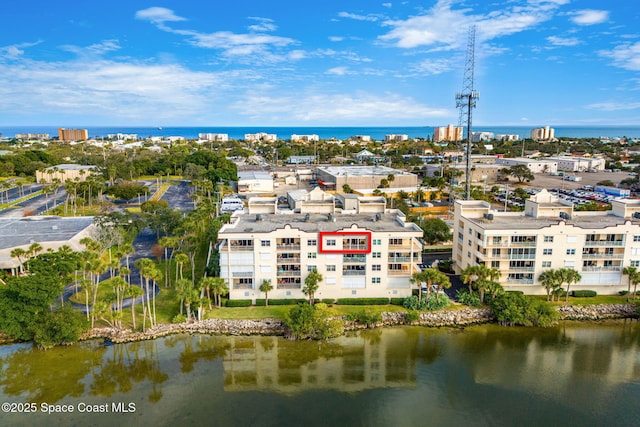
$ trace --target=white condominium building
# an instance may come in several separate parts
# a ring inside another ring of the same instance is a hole
[[[528,294],[542,294],[546,292],[539,282],[539,275],[548,269],[572,268],[578,271],[582,278],[579,283],[571,286],[571,290],[594,290],[601,294],[611,294],[627,289],[627,278],[621,272],[626,265],[640,267],[640,200],[618,199],[612,201],[612,211],[575,212],[571,203],[543,190],[526,201],[524,212],[494,212],[488,202],[473,200],[459,200],[455,202],[453,259],[458,273],[470,265],[484,264],[488,267],[500,269],[501,274],[500,283],[508,290],[521,290]]]
[[[443,127],[434,127],[434,142],[446,141],[450,142],[461,141],[463,138],[463,128],[461,127],[450,125]]]
[[[234,214],[230,224],[223,226],[219,233],[220,275],[229,284],[229,299],[262,299],[265,295],[258,290],[264,280],[269,280],[274,288],[269,293],[269,298],[306,298],[303,293],[304,281],[310,271],[315,269],[324,277],[314,298],[323,299],[374,297],[405,297],[411,295],[411,275],[420,270],[423,231],[414,223],[406,222],[404,214],[397,210],[386,210],[384,197],[359,197],[355,214],[343,214],[336,207],[332,196],[316,188],[298,209],[301,213],[278,214],[277,198],[257,198],[249,200],[249,212],[245,214]]]
[[[277,141],[277,134],[270,134],[263,132],[258,132],[260,133],[252,134],[245,134],[245,141],[250,142],[273,142]]]
[[[531,139],[536,140],[549,141],[554,139],[554,132],[555,132],[554,128],[551,128],[548,126],[537,128],[531,130]]]

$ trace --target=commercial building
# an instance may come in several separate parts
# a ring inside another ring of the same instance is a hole
[[[361,197],[357,199],[355,213],[345,214],[336,207],[332,196],[316,188],[300,203],[300,213],[278,214],[277,198],[251,198],[247,214],[234,214],[230,223],[223,226],[219,232],[220,276],[229,284],[229,299],[256,299],[265,297],[258,287],[267,279],[273,286],[268,298],[306,298],[303,293],[304,281],[310,271],[316,270],[324,277],[314,298],[326,299],[372,297],[405,297],[411,295],[411,275],[420,270],[422,243],[422,231],[417,225],[407,222],[403,212],[385,209],[385,197]]]
[[[406,141],[409,139],[407,134],[388,134],[390,135],[385,135],[385,141],[388,142],[396,141],[398,142],[402,141]]]
[[[640,200],[622,199],[612,200],[612,211],[582,212],[574,211],[572,203],[557,197],[544,189],[537,194],[526,200],[523,212],[500,212],[492,210],[488,202],[473,200],[456,200],[454,216],[454,242],[452,255],[455,268],[458,273],[468,266],[482,264],[501,271],[500,283],[508,290],[521,290],[528,294],[542,294],[546,292],[539,280],[540,275],[548,269],[569,268],[577,270],[582,277],[579,283],[570,285],[572,290],[594,290],[601,294],[614,294],[627,288],[627,279],[622,272],[624,267],[640,265]]]
[[[496,158],[496,164],[501,165],[508,167],[518,165],[523,165],[527,166],[532,173],[552,173],[558,171],[558,165],[557,161],[550,160],[534,159],[523,157],[517,158]]]
[[[228,134],[218,133],[199,133],[198,136],[199,140],[210,141],[227,142],[229,139]]]
[[[389,187],[415,187],[418,183],[418,179],[417,175],[404,171],[390,168],[385,166],[331,166],[327,167],[318,167],[316,173],[318,181],[326,182],[340,190],[344,184],[348,184],[352,189],[372,189],[378,187],[383,179],[389,181]],[[389,175],[393,175],[393,181],[389,180]]]
[[[484,132],[472,132],[472,142],[475,142],[490,141],[494,139],[494,133],[492,132],[482,131]]]
[[[449,142],[461,141],[463,138],[463,128],[458,126],[453,126],[451,124],[445,127],[434,127],[434,142],[448,141]]]
[[[93,171],[97,170],[96,166],[89,165],[67,164],[62,164],[49,167],[43,170],[45,171],[37,170],[36,173],[36,180],[40,183],[51,183],[57,179],[59,183],[63,184],[68,180],[73,181],[84,182]]]
[[[248,142],[273,142],[277,141],[277,135],[275,134],[270,134],[263,132],[258,132],[260,133],[252,134],[245,134],[244,139]]]
[[[91,237],[93,225],[93,217],[73,217],[67,218],[48,216],[33,216],[21,218],[0,218],[0,234],[2,238],[0,242],[0,269],[14,275],[18,274],[24,261],[10,255],[12,251],[19,248],[27,250],[31,244],[36,243],[40,244],[44,252],[48,249],[56,250],[65,245],[76,251],[81,251],[86,248],[79,242],[85,237]]]
[[[606,162],[604,158],[579,157],[567,156],[553,156],[545,158],[548,160],[557,162],[557,168],[562,171],[581,172],[589,171],[593,172],[602,171],[605,169],[605,164]]]
[[[291,141],[294,142],[315,142],[319,141],[319,135],[315,134],[307,135],[302,135],[292,134],[291,137]]]
[[[259,193],[272,192],[274,191],[273,178],[268,172],[258,171],[238,171],[238,183],[237,185],[239,193]]]
[[[59,128],[58,131],[59,141],[84,141],[88,139],[88,129],[71,129]]]
[[[502,176],[502,170],[504,166],[492,164],[473,163],[471,166],[471,182],[497,183]],[[466,182],[466,165],[458,163],[460,164],[425,164],[425,172],[427,176],[432,177],[443,176],[444,170],[449,169],[457,171],[456,178],[459,182]]]
[[[49,134],[47,133],[17,133],[19,134],[15,134],[15,139],[26,140],[48,140],[49,138]]]
[[[549,141],[554,140],[554,129],[547,126],[537,128],[531,130],[531,139],[538,141]]]

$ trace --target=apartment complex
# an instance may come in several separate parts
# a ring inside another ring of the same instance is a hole
[[[228,134],[218,133],[200,133],[198,134],[199,140],[208,141],[227,142],[229,139]]]
[[[71,129],[59,128],[58,131],[59,141],[83,141],[88,140],[88,129]]]
[[[319,135],[315,134],[304,135],[292,134],[291,137],[291,141],[294,142],[318,142],[319,140]]]
[[[463,128],[461,127],[450,125],[443,127],[434,127],[434,142],[448,141],[449,142],[461,141],[463,138]]]
[[[263,132],[258,132],[260,133],[252,134],[245,134],[244,138],[246,142],[273,142],[277,141],[277,134],[270,134]]]
[[[554,139],[554,129],[547,126],[537,128],[531,130],[531,139],[539,141],[549,141]]]
[[[386,210],[384,197],[359,197],[355,213],[345,214],[336,208],[333,196],[317,188],[300,204],[299,213],[278,213],[277,198],[253,198],[249,200],[248,213],[235,213],[230,223],[223,226],[219,233],[220,275],[229,285],[229,299],[255,299],[265,297],[258,289],[264,280],[270,281],[273,287],[268,298],[306,298],[303,293],[304,281],[310,271],[316,270],[324,277],[314,297],[321,299],[372,297],[405,297],[411,295],[411,275],[420,270],[422,243],[422,231],[415,223],[406,222],[405,216],[398,210]]]
[[[539,275],[547,269],[570,268],[576,269],[582,276],[580,283],[570,286],[573,290],[584,289],[594,290],[601,294],[611,294],[627,289],[627,278],[621,273],[625,266],[640,266],[640,200],[622,199],[612,200],[612,211],[586,212],[573,211],[573,204],[544,190],[525,201],[525,212],[500,212],[492,210],[488,202],[473,200],[459,200],[455,201],[453,259],[458,273],[470,265],[484,264],[488,267],[500,269],[501,274],[500,283],[508,290],[521,290],[528,294],[542,294],[546,292],[539,282]]]

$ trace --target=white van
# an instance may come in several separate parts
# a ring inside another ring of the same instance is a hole
[[[235,197],[231,197],[222,199],[221,208],[221,212],[230,212],[244,209],[244,205],[243,201],[239,198]]]

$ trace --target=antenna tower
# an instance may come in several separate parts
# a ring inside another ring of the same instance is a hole
[[[465,143],[466,172],[465,195],[465,200],[471,200],[470,184],[471,180],[471,170],[470,161],[472,141],[472,109],[476,107],[476,102],[479,97],[479,93],[474,90],[475,45],[475,38],[476,26],[474,25],[469,28],[465,67],[464,72],[462,92],[456,94],[456,107],[460,109],[459,120],[459,127],[466,126],[466,131],[463,139]]]

